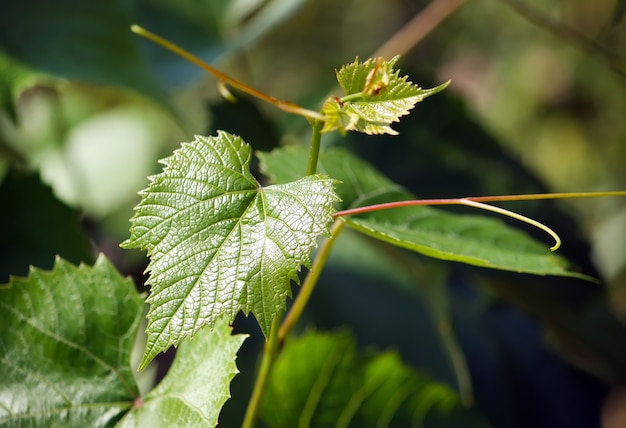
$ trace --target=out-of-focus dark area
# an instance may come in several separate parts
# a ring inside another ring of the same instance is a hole
[[[334,70],[358,57],[367,58],[410,20],[431,5],[451,14],[401,57],[397,67],[423,88],[451,80],[451,87],[421,103],[395,127],[400,136],[328,135],[323,140],[326,145],[346,145],[389,177],[424,198],[550,192],[626,190],[626,1],[618,0],[552,2],[545,0],[410,1],[406,0],[242,0],[230,1],[118,0],[0,1],[0,8],[0,284],[11,275],[25,275],[30,264],[50,269],[57,253],[75,263],[93,261],[97,252],[105,252],[123,273],[131,275],[141,288],[146,255],[117,247],[128,235],[129,219],[149,176],[159,171],[158,161],[194,134],[209,134],[220,128],[240,135],[257,150],[267,151],[284,144],[308,144],[307,121],[243,96],[234,105],[219,97],[214,76],[129,32],[129,25],[137,23],[181,45],[236,78],[274,96],[317,110],[328,95],[337,92]],[[494,428],[551,427],[626,427],[626,328],[626,198],[608,198],[507,203],[505,207],[545,223],[557,231],[564,242],[560,253],[599,282],[498,272],[428,259],[347,231],[338,242],[301,325],[329,329],[347,325],[362,347],[396,348],[407,363],[454,387]],[[237,359],[241,372],[232,383],[232,396],[222,414],[222,426],[238,426],[249,392],[262,339],[251,320],[240,317],[235,329],[252,333]]]

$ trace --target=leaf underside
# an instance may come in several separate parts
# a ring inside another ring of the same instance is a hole
[[[274,316],[285,308],[285,298],[291,294],[290,280],[298,281],[298,273],[302,265],[310,265],[310,252],[319,236],[328,234],[328,223],[332,220],[333,204],[337,199],[333,189],[334,181],[322,175],[307,176],[291,183],[262,187],[250,173],[251,149],[240,137],[219,131],[216,137],[197,137],[192,143],[185,143],[170,157],[164,160],[165,167],[162,173],[152,177],[149,188],[141,192],[142,199],[132,220],[130,239],[122,245],[148,250],[151,288],[147,347],[141,369],[158,353],[178,343],[185,336],[192,335],[205,325],[212,327],[219,318],[232,321],[239,310],[253,313],[267,337]]]
[[[542,275],[556,275],[589,278],[568,269],[568,261],[550,251],[548,244],[540,243],[518,230],[497,219],[483,216],[454,214],[425,206],[420,207],[398,208],[345,217],[347,224],[357,230],[380,240],[435,258],[459,262],[482,267]],[[344,149],[335,148],[321,152],[318,170],[340,181],[337,192],[342,201],[337,205],[340,210],[394,201],[415,199],[414,195],[392,182],[370,165]],[[289,181],[292,177],[294,166],[306,161],[308,154],[305,149],[293,147],[260,154],[262,170],[275,182]]]
[[[128,409],[139,394],[130,365],[130,356],[144,307],[144,302],[129,279],[124,279],[104,257],[100,256],[92,268],[83,264],[77,267],[58,257],[52,271],[31,268],[28,278],[12,278],[10,283],[0,288],[0,395],[0,426],[110,426]]]
[[[409,81],[407,76],[399,77],[399,70],[392,70],[399,57],[397,56],[389,61],[370,59],[362,64],[358,60],[341,68],[337,73],[337,79],[345,94],[345,98],[331,97],[323,104],[322,113],[326,118],[322,132],[337,130],[343,133],[347,131],[356,131],[368,134],[398,134],[389,126],[394,122],[398,122],[400,117],[408,114],[414,106],[425,98],[438,92],[447,87],[447,82],[432,89],[423,89]]]

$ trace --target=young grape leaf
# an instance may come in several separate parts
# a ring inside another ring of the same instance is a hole
[[[399,77],[399,71],[392,68],[400,57],[396,56],[388,62],[381,59],[370,59],[363,63],[356,59],[354,63],[346,65],[337,72],[337,80],[345,92],[346,96],[342,98],[330,96],[324,104],[321,112],[326,118],[322,132],[328,132],[337,129],[343,133],[354,130],[368,134],[398,134],[390,127],[391,123],[399,121],[400,117],[408,114],[410,109],[425,98],[444,89],[448,82],[431,89],[423,89],[409,81],[407,76]]]
[[[291,295],[290,280],[298,281],[297,274],[303,264],[310,265],[310,252],[319,235],[328,234],[328,223],[332,220],[333,204],[337,197],[333,189],[334,180],[321,175],[308,176],[291,183],[263,188],[250,173],[251,149],[240,137],[220,131],[216,137],[198,137],[191,143],[186,143],[163,162],[166,166],[161,174],[152,177],[149,188],[141,192],[142,199],[132,220],[131,237],[122,246],[146,249],[151,259],[148,268],[151,288],[147,346],[140,369],[144,367],[155,355],[206,325],[212,327],[218,318],[233,320],[238,311],[253,313],[267,337],[274,316],[285,308],[285,297]]]
[[[92,268],[83,264],[77,267],[58,257],[52,272],[31,268],[28,278],[14,278],[0,289],[0,426],[110,426],[128,409],[139,394],[130,365],[130,356],[143,312],[144,302],[129,279],[123,278],[104,256],[100,256]]]
[[[271,428],[302,426],[382,427],[399,426],[439,426],[436,422],[450,421],[453,413],[462,414],[465,427],[478,426],[479,421],[473,412],[462,408],[459,398],[450,388],[435,382],[405,366],[398,355],[394,352],[357,354],[353,337],[346,333],[333,334],[310,332],[303,336],[289,341],[274,366],[262,405],[262,417]]]
[[[141,400],[132,411],[128,413],[117,427],[124,428],[179,426],[216,426],[221,408],[230,396],[229,383],[238,372],[235,362],[236,354],[246,336],[242,335],[231,335],[231,329],[225,320],[219,320],[213,330],[205,329],[198,332],[191,340],[187,339],[180,346],[173,364],[160,384]]]
[[[518,230],[497,219],[474,215],[458,215],[425,206],[421,207],[399,208],[346,217],[347,224],[359,231],[386,242],[435,258],[491,268],[542,275],[556,275],[589,278],[569,270],[566,260],[550,251],[547,244],[537,242]],[[337,191],[342,202],[338,205],[340,210],[386,202],[415,199],[413,195],[385,177],[374,168],[346,150],[336,148],[321,152],[317,170],[340,181]],[[293,147],[260,154],[262,170],[276,182],[291,180],[295,166],[307,161],[308,152],[304,148]]]

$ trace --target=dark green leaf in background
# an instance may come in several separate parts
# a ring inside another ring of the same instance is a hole
[[[105,257],[100,256],[93,267],[82,265],[77,267],[59,258],[51,272],[32,268],[27,278],[13,278],[10,283],[0,288],[0,426],[65,426],[69,427],[110,426],[128,409],[139,394],[130,365],[130,356],[145,304],[131,281],[122,277]]]
[[[375,238],[412,250],[430,257],[460,262],[483,267],[545,275],[583,276],[569,270],[567,262],[549,250],[549,245],[536,242],[520,231],[508,226],[500,220],[482,216],[453,214],[428,207],[395,208],[393,209],[346,217],[345,221],[352,227]],[[372,167],[346,150],[336,148],[321,152],[318,170],[343,183],[337,186],[338,194],[342,200],[341,209],[345,209],[392,201],[415,199],[411,194],[389,180]],[[261,154],[263,171],[278,183],[292,179],[291,175],[298,170],[298,165],[306,164],[307,149],[294,147]]]
[[[353,338],[347,333],[336,334],[310,332],[289,342],[278,359],[272,373],[267,393],[264,398],[262,410],[263,419],[271,427],[381,427],[430,426],[425,421],[444,420],[455,410],[465,414],[465,426],[475,426],[475,416],[462,409],[457,395],[449,388],[433,381],[407,367],[395,352],[357,354]]]
[[[298,281],[297,274],[302,264],[309,265],[311,250],[320,235],[328,233],[328,223],[332,220],[333,204],[337,199],[333,189],[333,180],[321,175],[306,176],[295,182],[262,188],[250,173],[251,149],[241,138],[225,132],[219,132],[216,137],[197,137],[193,143],[186,143],[169,158],[163,161],[166,166],[162,173],[153,177],[149,188],[141,192],[142,200],[132,221],[131,238],[122,245],[148,250],[151,289],[147,348],[141,368],[158,353],[179,342],[184,336],[192,335],[205,324],[212,326],[220,317],[231,321],[241,309],[247,314],[253,312],[266,336],[275,315],[285,308],[285,297],[291,295],[290,280]]]

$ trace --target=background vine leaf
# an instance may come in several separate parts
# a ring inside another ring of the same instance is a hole
[[[162,382],[142,399],[141,403],[125,416],[118,428],[131,427],[202,426],[216,426],[222,406],[230,396],[229,383],[238,372],[235,360],[237,351],[246,337],[245,335],[231,335],[231,329],[226,321],[222,320],[217,322],[213,330],[203,329],[192,340],[188,339],[181,344],[173,364]]]
[[[104,256],[100,256],[93,267],[84,265],[76,266],[58,257],[52,271],[31,268],[28,278],[13,278],[7,285],[0,287],[0,375],[0,426],[110,426],[125,413],[139,394],[130,365],[130,356],[145,304],[130,280],[122,277]]]
[[[289,342],[278,359],[274,367],[262,408],[263,419],[271,427],[306,427],[329,426],[354,427],[429,426],[436,426],[443,421],[450,422],[453,417],[463,416],[463,426],[469,427],[478,426],[479,420],[473,412],[463,409],[457,396],[452,389],[434,381],[404,365],[395,352],[373,353],[357,353],[353,337],[346,332],[332,334],[328,333],[309,332]]]
[[[477,266],[543,275],[554,275],[586,277],[568,269],[569,264],[566,260],[550,251],[547,244],[533,240],[529,236],[497,219],[475,215],[459,215],[425,206],[380,211],[344,218],[348,225],[361,232],[376,238],[430,257],[465,263]],[[340,181],[337,190],[342,201],[339,205],[340,210],[386,202],[415,199],[414,195],[392,182],[370,165],[344,149],[335,148],[321,152],[318,170]],[[294,167],[306,161],[307,151],[301,148],[289,148],[261,154],[263,171],[277,182],[281,182],[292,179]]]
[[[321,175],[308,176],[291,183],[262,188],[250,172],[251,148],[240,137],[219,131],[216,137],[198,137],[191,143],[187,143],[162,162],[166,165],[162,174],[152,177],[150,187],[141,192],[142,199],[132,220],[131,237],[122,246],[146,249],[151,259],[148,268],[151,288],[147,346],[141,366],[142,369],[155,355],[206,325],[212,327],[218,318],[233,320],[238,311],[253,312],[264,333],[268,335],[273,317],[285,307],[285,297],[291,295],[290,280],[298,281],[297,273],[302,264],[310,264],[310,252],[319,235],[328,234],[328,223],[332,220],[333,204],[337,197],[333,189],[333,180]]]
[[[399,55],[389,61],[370,59],[363,63],[359,62],[358,58],[352,63],[344,66],[337,73],[337,80],[345,92],[345,98],[331,97],[323,104],[322,113],[327,118],[322,132],[327,132],[337,129],[342,132],[354,130],[368,134],[398,134],[389,125],[394,122],[398,122],[400,117],[408,114],[414,106],[425,98],[444,89],[448,82],[431,89],[423,89],[408,80],[408,76],[400,77],[399,70],[392,69],[399,58]]]

